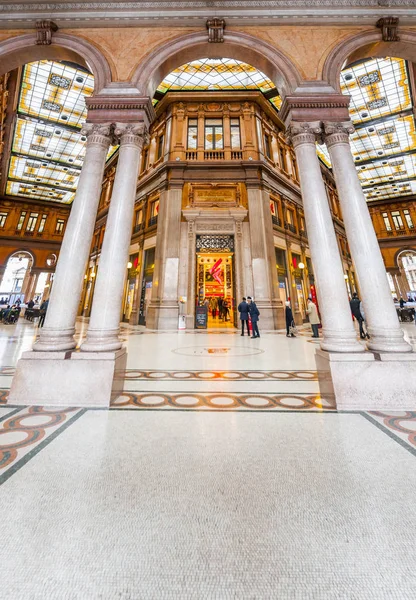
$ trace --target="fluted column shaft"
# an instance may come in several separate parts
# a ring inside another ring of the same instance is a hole
[[[403,332],[400,327],[386,275],[386,270],[367,205],[355,167],[349,143],[349,134],[355,130],[350,122],[340,123],[327,123],[323,124],[325,129],[325,140],[331,159],[349,245],[356,272],[358,276],[370,339],[368,349],[379,352],[411,352],[412,348],[403,338]]]
[[[323,339],[320,346],[324,350],[338,352],[359,352],[364,350],[363,346],[356,340],[356,333],[353,325],[345,283],[343,269],[330,210],[318,158],[316,152],[316,136],[321,134],[320,123],[295,123],[290,126],[289,134],[294,145],[297,161],[310,250],[314,268],[319,306],[322,319],[322,327]]]
[[[100,259],[86,341],[81,346],[81,351],[113,351],[121,348],[123,342],[119,339],[120,323],[120,316],[129,252],[140,157],[142,148],[146,134],[146,130],[143,122],[138,124],[117,124],[114,131],[115,135],[120,139],[119,155],[112,196],[110,203],[102,249]]]
[[[87,136],[86,153],[78,184],[76,195],[72,206],[60,252],[48,309],[44,326],[41,332],[39,341],[32,348],[37,351],[58,351],[75,349],[76,344],[74,337],[76,317],[82,289],[86,264],[88,259],[100,195],[106,158],[111,140],[111,126],[107,124],[103,125],[87,124],[81,132]]]

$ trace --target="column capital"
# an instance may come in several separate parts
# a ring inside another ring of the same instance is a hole
[[[86,123],[82,126],[81,133],[82,135],[87,137],[87,146],[93,144],[101,146],[107,148],[113,140],[113,127],[111,123]]]
[[[114,128],[114,134],[121,145],[131,145],[136,147],[141,150],[144,144],[148,143],[149,137],[147,127],[143,122],[135,123],[122,123],[116,122]]]
[[[323,122],[324,135],[324,139],[327,146],[329,148],[334,145],[340,143],[345,143],[349,144],[349,135],[353,133],[355,129],[351,121],[346,121],[342,122]]]
[[[288,140],[292,143],[295,148],[300,145],[305,144],[311,144],[315,145],[316,141],[320,141],[322,136],[322,130],[321,123],[318,121],[314,122],[292,122],[287,129],[286,133]]]

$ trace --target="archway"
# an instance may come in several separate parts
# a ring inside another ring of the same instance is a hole
[[[396,263],[400,270],[405,276],[407,280],[410,292],[411,299],[416,298],[416,250],[409,248],[407,249],[400,250],[396,257]]]
[[[19,300],[23,302],[27,287],[29,283],[30,271],[34,264],[34,257],[28,250],[19,250],[14,252],[9,256],[3,276],[0,283],[0,304],[12,304]]]
[[[111,70],[106,58],[96,48],[83,39],[70,35],[58,32],[53,35],[53,42],[49,45],[36,45],[36,34],[17,36],[0,43],[0,76],[27,63],[42,60],[51,60],[75,62],[83,66],[93,73],[95,81],[95,94],[111,82]]]
[[[341,70],[347,65],[359,60],[371,57],[375,58],[396,57],[411,61],[416,63],[416,32],[408,30],[399,29],[400,41],[394,42],[384,42],[381,38],[381,34],[379,30],[375,29],[370,31],[358,34],[347,39],[335,46],[326,59],[323,69],[323,79],[330,84],[336,90],[341,91],[340,82],[340,78]]]
[[[224,35],[224,43],[218,44],[209,43],[205,32],[199,32],[186,35],[162,45],[153,50],[143,62],[139,64],[132,77],[132,84],[144,95],[153,96],[158,86],[167,74],[184,64],[203,57],[210,58],[232,58],[249,64],[266,74],[274,83],[282,96],[292,93],[300,85],[301,77],[297,69],[288,57],[272,46],[263,41],[245,33],[226,31]]]

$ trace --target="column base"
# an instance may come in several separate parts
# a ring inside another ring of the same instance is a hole
[[[75,327],[64,329],[56,329],[45,327],[41,329],[39,340],[34,344],[33,349],[36,352],[58,352],[74,350],[76,347],[76,342],[74,339]]]
[[[416,410],[416,353],[385,353],[381,354],[366,352],[360,354],[354,353],[334,353],[316,349],[316,360],[320,390],[322,396],[335,398],[337,410]]]
[[[95,330],[88,327],[86,340],[81,344],[81,351],[90,353],[95,352],[99,353],[106,352],[114,352],[120,350],[122,347],[122,342],[119,337],[120,329],[119,327],[112,330]]]
[[[166,301],[159,303],[150,303],[147,311],[146,320],[146,325],[149,329],[158,330],[178,330],[179,306],[177,301]]]
[[[110,407],[110,402],[122,394],[127,357],[127,353],[124,348],[116,352],[83,353],[79,352],[35,352],[31,351],[23,353],[22,358],[18,361],[9,396],[8,403],[17,405],[54,406],[98,407]]]
[[[365,346],[358,342],[355,331],[352,327],[350,335],[344,331],[329,330],[323,327],[322,332],[323,337],[320,345],[321,349],[328,352],[345,353],[365,353]]]
[[[404,335],[402,330],[398,328],[397,330],[383,330],[381,333],[379,330],[375,330],[370,327],[368,329],[370,339],[367,344],[368,350],[378,353],[378,352],[387,353],[391,352],[394,353],[411,353],[413,350],[411,345],[404,340]]]

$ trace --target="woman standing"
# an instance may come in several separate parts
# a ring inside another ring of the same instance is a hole
[[[286,336],[289,337],[297,337],[293,334],[295,333],[290,333],[290,328],[295,326],[293,315],[290,303],[289,301],[286,301],[285,306],[286,331]]]
[[[320,323],[320,321],[316,305],[313,302],[310,297],[308,299],[306,312],[309,316],[309,322],[310,322],[313,334],[312,337],[315,338],[319,338],[319,333],[318,326]]]

